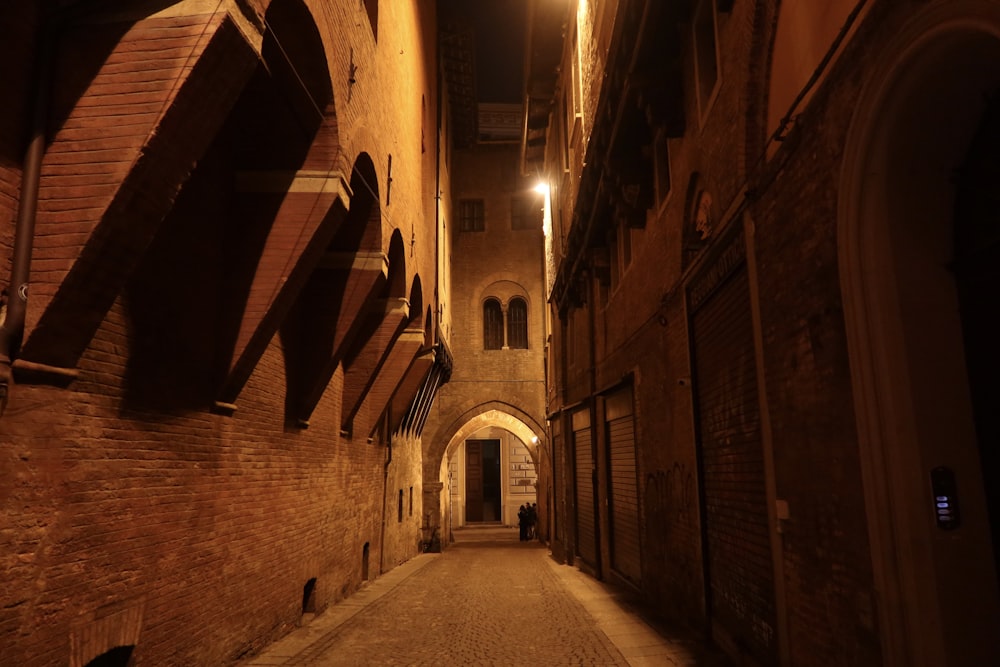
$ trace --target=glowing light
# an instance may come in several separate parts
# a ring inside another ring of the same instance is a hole
[[[539,182],[539,183],[535,185],[533,189],[536,193],[544,195],[549,195],[549,188],[548,184],[543,182]]]

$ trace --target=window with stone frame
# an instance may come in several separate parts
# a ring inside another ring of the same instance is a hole
[[[508,305],[507,340],[507,346],[512,349],[528,349],[528,338],[527,305],[524,299],[516,297],[511,299]]]
[[[485,350],[498,350],[503,348],[504,344],[504,326],[502,309],[499,301],[494,298],[488,298],[483,305],[483,337]]]
[[[460,199],[458,203],[458,217],[459,231],[464,232],[480,232],[485,231],[485,211],[484,200],[480,199]]]

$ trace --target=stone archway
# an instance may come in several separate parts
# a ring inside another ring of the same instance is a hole
[[[425,476],[435,476],[424,481],[424,512],[429,522],[437,519],[442,538],[449,542],[452,529],[466,523],[462,504],[465,499],[463,474],[465,442],[470,439],[499,439],[505,449],[500,458],[504,474],[503,484],[509,485],[512,479],[520,479],[520,473],[531,471],[524,478],[536,479],[547,461],[543,429],[537,424],[494,405],[485,405],[461,418],[443,445],[430,454],[430,459],[425,461]],[[516,515],[518,504],[526,501],[540,503],[539,512],[543,514],[545,497],[535,493],[535,486],[533,482],[528,492],[515,494],[509,488],[500,496],[503,509],[495,519],[506,525],[516,525]],[[523,454],[524,461],[514,459]],[[456,477],[456,467],[460,468]]]
[[[954,272],[956,231],[963,222],[956,215],[956,202],[972,140],[985,121],[986,97],[1000,91],[1000,9],[993,2],[959,1],[929,8],[910,21],[885,47],[860,98],[847,139],[838,226],[841,279],[873,562],[886,665],[997,664],[1000,647],[995,631],[1000,617],[986,490],[999,481],[981,462],[974,409],[977,388],[970,384],[967,369],[984,361],[967,347],[969,320],[961,316]],[[939,475],[950,475],[960,494],[961,525],[935,520]]]

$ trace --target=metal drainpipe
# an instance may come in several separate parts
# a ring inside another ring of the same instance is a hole
[[[0,417],[6,405],[10,387],[13,382],[12,365],[19,349],[24,329],[37,206],[41,165],[45,150],[49,82],[51,69],[51,25],[42,25],[36,56],[36,68],[31,116],[30,139],[25,156],[20,192],[13,250],[11,276],[6,296],[6,307],[0,327]]]
[[[381,541],[379,557],[379,575],[385,572],[385,556],[386,546],[385,542],[387,530],[387,497],[389,468],[392,461],[392,435],[389,433],[389,440],[387,446],[386,457],[383,468],[383,483],[382,504],[381,517],[382,515],[381,537]]]

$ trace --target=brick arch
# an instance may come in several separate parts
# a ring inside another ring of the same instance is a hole
[[[230,236],[224,239],[223,255],[227,257],[220,350],[231,350],[217,399],[218,406],[232,405],[276,332],[280,331],[284,341],[296,340],[300,306],[315,288],[316,273],[329,263],[330,246],[342,226],[357,219],[365,201],[357,202],[353,176],[344,166],[327,55],[316,22],[303,0],[277,0],[269,4],[263,18],[264,32],[259,64],[216,142],[217,180],[222,183],[228,176],[237,186],[230,194]],[[285,358],[291,385],[297,383],[298,350],[292,350],[292,359]]]
[[[37,364],[63,369],[74,368],[110,308],[126,289],[140,262],[167,226],[180,192],[187,187],[254,70],[259,57],[254,38],[226,8],[195,16],[164,16],[146,13],[163,3],[157,3],[95,23],[68,22],[60,32],[53,83],[53,131],[42,166],[34,254],[59,258],[50,269],[33,276],[22,357]],[[186,272],[172,287],[185,296],[204,299],[207,284]],[[158,304],[152,300],[129,304],[130,311],[157,310]],[[175,339],[162,342],[165,348],[188,332],[173,329]],[[133,96],[145,101],[141,104],[122,104]],[[212,230],[204,236],[209,238],[222,222],[215,217]],[[67,207],[70,201],[86,201],[88,205]],[[218,284],[218,278],[207,272],[211,286]],[[163,39],[149,39],[154,32]]]
[[[510,283],[517,287],[511,289],[511,295],[516,291],[530,301],[529,292],[521,282],[521,276],[514,272],[504,271],[500,271],[484,275],[469,286],[469,293],[480,295],[480,306],[490,294],[489,290],[491,286]]]
[[[485,285],[480,294],[480,307],[489,299],[492,298],[499,300],[502,306],[506,307],[512,298],[517,297],[521,298],[530,306],[532,301],[529,292],[520,283],[513,280],[505,279],[500,279]]]
[[[388,299],[394,287],[398,291],[401,275],[405,276],[405,256],[401,237],[391,236],[387,256],[382,250],[382,220],[374,165],[368,153],[360,153],[352,166],[350,182],[350,207],[314,265],[307,282],[296,302],[294,312],[282,327],[282,341],[285,352],[288,388],[286,405],[290,420],[305,426],[340,364],[356,358],[379,326],[377,302]]]
[[[409,307],[410,315],[408,327],[414,329],[418,328],[425,329],[425,320],[422,284],[419,274],[416,274],[412,282],[409,297]],[[430,345],[430,340],[425,341],[425,345]]]
[[[1000,616],[995,555],[989,520],[988,490],[997,483],[995,467],[983,462],[982,442],[975,402],[981,387],[973,380],[975,371],[990,367],[991,356],[976,357],[969,338],[983,323],[967,319],[961,299],[961,277],[971,258],[958,256],[955,235],[964,220],[961,204],[972,150],[992,145],[988,140],[976,145],[991,113],[987,100],[1000,90],[1000,8],[994,4],[957,0],[923,7],[901,25],[891,25],[879,43],[878,57],[864,63],[864,85],[852,101],[853,115],[847,131],[837,205],[838,264],[874,581],[880,594],[879,623],[887,665],[996,664],[1000,651],[995,630]],[[939,465],[950,471],[962,496],[960,529],[944,533],[932,518],[932,472]]]
[[[757,75],[748,77],[746,92],[746,133],[744,143],[746,155],[744,161],[749,172],[753,172],[768,145],[768,94],[771,71],[771,66],[778,13],[775,2],[757,2],[754,7],[752,39],[749,52],[749,71]]]
[[[407,295],[406,284],[407,272],[405,246],[400,229],[395,229],[391,235],[387,254],[388,264],[388,270],[386,290],[387,296],[401,299]]]
[[[465,423],[453,434],[444,451],[441,463],[442,467],[452,453],[468,438],[481,429],[488,427],[499,427],[511,433],[523,443],[537,469],[539,465],[539,443],[545,432],[536,433],[525,422],[511,414],[500,410],[492,409],[475,416]],[[539,438],[537,443],[534,438]]]
[[[445,481],[442,475],[442,467],[449,453],[475,431],[488,426],[496,426],[508,430],[523,441],[530,453],[534,462],[539,464],[540,448],[531,439],[536,436],[541,443],[544,439],[546,430],[529,413],[517,406],[500,401],[491,401],[473,407],[467,410],[446,426],[442,427],[428,439],[429,445],[425,452],[424,467],[425,482]]]

